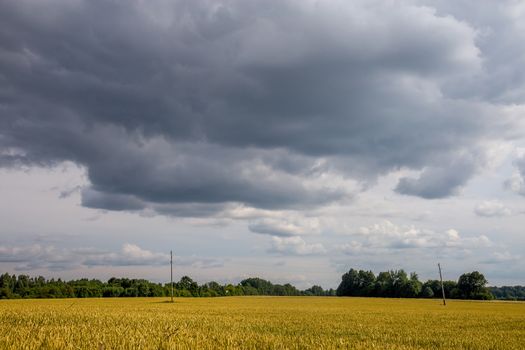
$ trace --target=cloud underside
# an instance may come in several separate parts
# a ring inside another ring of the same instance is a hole
[[[419,178],[402,178],[395,189],[398,193],[432,199],[455,195],[485,163],[486,143],[516,136],[515,111],[504,103],[520,104],[525,100],[518,77],[504,89],[477,88],[489,77],[497,86],[501,79],[498,68],[505,66],[479,33],[477,20],[440,14],[442,10],[457,11],[455,7],[438,10],[410,2],[354,1],[315,2],[305,1],[137,1],[125,2],[45,0],[37,3],[23,0],[0,3],[0,166],[51,166],[67,160],[85,167],[90,185],[82,190],[82,205],[110,210],[150,210],[164,215],[187,216],[211,216],[233,203],[264,209],[296,209],[316,207],[351,198],[356,190],[346,182],[371,183],[379,176],[402,168],[421,171]],[[501,35],[495,26],[492,36]]]

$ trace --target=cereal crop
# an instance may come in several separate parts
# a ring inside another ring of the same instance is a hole
[[[523,349],[525,345],[525,303],[513,302],[492,302],[450,301],[445,307],[437,300],[320,297],[226,297],[222,298],[178,298],[171,304],[164,298],[25,300],[0,300],[0,349],[237,349],[517,349]]]

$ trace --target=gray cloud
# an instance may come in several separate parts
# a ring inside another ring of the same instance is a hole
[[[525,154],[520,154],[522,155],[518,155],[514,162],[515,171],[510,178],[506,180],[504,184],[506,188],[507,188],[518,194],[525,196]]]
[[[60,248],[50,245],[37,244],[26,246],[0,246],[0,262],[5,263],[16,263],[15,269],[21,271],[44,268],[51,270],[64,270],[82,267],[107,266],[159,266],[169,264],[169,254],[154,252],[142,248],[134,244],[127,243],[122,246],[120,251],[114,252],[92,248]],[[212,258],[200,258],[195,256],[187,257],[178,256],[174,258],[174,263],[181,266],[190,266],[200,268],[208,268],[223,266],[223,261]]]
[[[89,187],[82,190],[82,205],[86,207],[110,210],[127,210],[129,211],[146,209],[142,201],[131,195],[115,194],[110,194],[96,191]]]
[[[337,174],[371,183],[377,176],[400,168],[425,169],[419,179],[401,179],[396,191],[431,199],[454,195],[475,173],[477,163],[464,163],[465,156],[483,158],[485,141],[515,135],[512,119],[497,105],[479,101],[485,94],[465,96],[449,87],[466,80],[474,83],[484,67],[485,54],[494,54],[486,42],[480,46],[476,22],[463,21],[408,2],[394,5],[379,1],[331,2],[313,3],[301,1],[159,1],[141,2],[75,1],[22,1],[0,3],[0,166],[30,165],[53,166],[67,159],[85,167],[91,186],[82,192],[82,205],[110,210],[153,210],[165,215],[200,216],[214,214],[233,202],[253,207],[271,209],[315,207],[350,197],[345,187],[326,186],[318,180],[322,174]]]
[[[456,194],[466,183],[470,179],[476,168],[475,160],[468,158],[458,159],[454,159],[452,163],[446,166],[442,165],[439,167],[429,167],[424,169],[419,178],[411,178],[405,177],[400,179],[395,191],[401,194],[414,195],[424,198],[431,199],[447,197]]]
[[[274,236],[285,237],[301,235],[318,234],[321,232],[320,221],[314,218],[312,219],[304,218],[300,220],[289,220],[278,218],[265,218],[256,221],[249,224],[250,231],[261,234],[266,234]]]
[[[521,104],[525,103],[525,46],[516,44],[525,41],[525,33],[523,25],[525,18],[524,8],[522,2],[511,0],[503,0],[495,2],[490,0],[465,0],[459,1],[437,0],[424,0],[420,2],[437,9],[438,16],[450,16],[466,22],[477,29],[476,44],[483,54],[483,61],[484,69],[478,75],[469,77],[445,86],[447,93],[460,98],[476,96],[482,100],[500,103]]]
[[[522,261],[522,257],[519,255],[513,254],[507,251],[502,251],[504,252],[494,252],[488,257],[484,260],[483,261],[484,264],[502,264],[506,265],[510,264],[513,265],[518,264]]]

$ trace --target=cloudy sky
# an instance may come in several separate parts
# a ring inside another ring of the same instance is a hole
[[[169,249],[174,249],[176,278],[186,274],[198,281],[236,282],[251,275],[304,288],[315,284],[336,288],[342,273],[352,267],[378,272],[393,268],[417,271],[422,279],[437,277],[436,263],[442,263],[446,279],[457,279],[460,273],[479,269],[493,285],[525,283],[525,2],[517,0],[263,0],[21,0],[0,2],[0,271],[65,278],[127,276],[165,282],[168,278]]]

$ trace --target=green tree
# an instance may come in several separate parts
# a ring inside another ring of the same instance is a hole
[[[401,297],[412,298],[417,297],[421,293],[422,287],[422,283],[419,281],[418,276],[415,272],[412,272],[409,279],[406,279],[400,287],[401,291],[400,295]]]
[[[221,296],[225,294],[225,288],[218,283],[214,281],[212,281],[205,284],[204,287],[213,292],[210,294],[213,296]]]
[[[336,292],[338,296],[353,296],[357,295],[359,288],[359,272],[351,268],[347,273],[343,274],[341,283],[339,285]]]
[[[199,287],[197,283],[193,281],[190,277],[186,276],[183,276],[177,284],[177,289],[184,290],[188,291],[193,296],[198,296],[198,291]]]
[[[421,297],[426,298],[432,298],[434,297],[434,293],[432,289],[428,286],[427,286],[423,288],[421,292]]]
[[[459,277],[457,287],[461,294],[461,298],[468,299],[492,299],[493,297],[490,293],[490,291],[485,287],[488,282],[484,276],[484,275],[477,271],[472,272],[463,274]]]
[[[376,279],[374,296],[385,297],[391,297],[391,291],[393,283],[393,278],[390,271],[386,271],[388,272],[380,272],[377,277]]]
[[[274,289],[274,285],[270,282],[266,280],[259,278],[248,278],[244,280],[239,283],[244,287],[252,287],[256,289],[257,290],[257,294],[262,295],[272,295]]]
[[[305,294],[311,296],[321,296],[325,294],[323,288],[317,285],[315,285],[310,288],[305,290]]]
[[[374,292],[375,286],[376,278],[373,272],[372,271],[368,271],[360,270],[358,273],[359,282],[359,286],[358,288],[359,290],[358,295],[363,296],[372,296]]]

